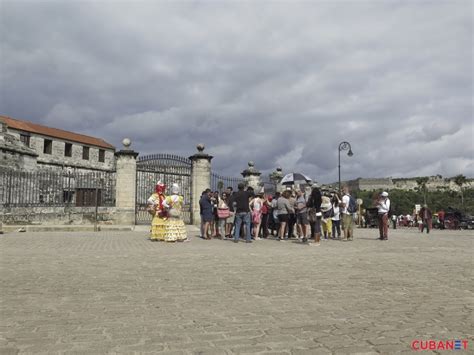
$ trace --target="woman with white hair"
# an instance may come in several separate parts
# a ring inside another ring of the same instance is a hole
[[[164,208],[168,211],[168,220],[165,226],[165,233],[164,240],[168,242],[184,241],[187,240],[186,228],[184,222],[182,218],[182,209],[184,202],[183,196],[179,195],[180,190],[178,184],[174,183],[171,188],[171,195],[167,196],[163,203]]]

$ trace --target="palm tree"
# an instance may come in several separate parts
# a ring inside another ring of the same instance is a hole
[[[429,180],[429,177],[420,177],[416,179],[417,185],[418,183],[418,189],[423,193],[424,203],[425,205],[426,203],[426,194],[427,190],[426,185]]]
[[[461,195],[461,203],[462,207],[464,207],[463,200],[463,185],[467,182],[467,178],[464,175],[460,174],[453,178],[455,184],[459,186]]]

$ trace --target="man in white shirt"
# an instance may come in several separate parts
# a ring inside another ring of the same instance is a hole
[[[390,201],[388,197],[388,193],[384,191],[380,195],[377,205],[378,210],[379,228],[379,240],[388,240],[388,214],[390,210]]]
[[[353,232],[354,224],[353,215],[354,211],[349,211],[350,202],[352,197],[350,196],[349,187],[344,185],[343,190],[343,194],[342,201],[340,205],[340,212],[342,219],[342,224],[344,235],[344,240],[348,241],[353,239]]]

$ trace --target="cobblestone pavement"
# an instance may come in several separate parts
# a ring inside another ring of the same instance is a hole
[[[281,243],[271,240],[235,244],[229,241],[192,239],[190,243],[168,244],[148,241],[144,233],[132,232],[68,233],[12,233],[0,236],[1,284],[0,353],[66,353],[89,354],[118,353],[215,354],[335,354],[410,353],[413,339],[440,340],[467,339],[473,349],[473,232],[435,231],[428,235],[409,230],[390,231],[390,241],[375,241],[377,230],[357,230],[354,242],[327,241],[318,247],[292,242]]]

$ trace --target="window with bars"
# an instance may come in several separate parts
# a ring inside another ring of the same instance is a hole
[[[30,147],[30,135],[26,134],[20,134],[20,141],[25,145],[28,147]]]
[[[83,148],[83,152],[82,156],[83,160],[89,160],[89,154],[90,148],[85,146]]]
[[[72,157],[72,144],[70,143],[65,143],[65,147],[64,156],[68,157]]]
[[[101,162],[105,162],[105,150],[101,149],[99,149],[98,161]]]
[[[52,154],[52,140],[46,139],[44,139],[44,143],[43,152],[45,154]]]

